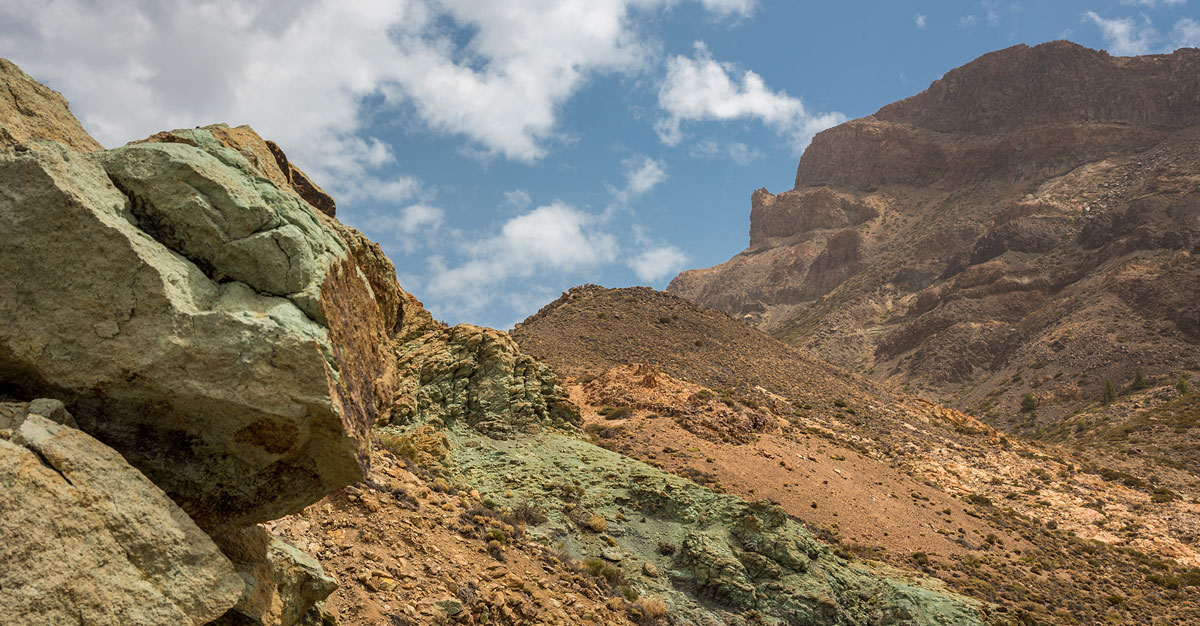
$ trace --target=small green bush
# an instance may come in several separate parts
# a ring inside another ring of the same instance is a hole
[[[1022,412],[1030,413],[1034,411],[1038,408],[1038,402],[1032,393],[1027,393],[1022,397],[1021,404],[1021,408]]]

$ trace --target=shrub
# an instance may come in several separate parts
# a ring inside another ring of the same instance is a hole
[[[990,499],[980,494],[971,493],[963,498],[966,502],[979,506],[988,507],[992,506],[992,503]]]
[[[598,533],[603,532],[607,529],[607,520],[601,515],[597,514],[593,514],[585,521],[585,526],[594,532]]]
[[[1102,401],[1106,404],[1110,403],[1116,400],[1117,396],[1116,388],[1111,379],[1105,379],[1102,395]]]
[[[1176,498],[1176,494],[1168,488],[1156,488],[1151,497],[1151,501],[1155,503],[1163,503],[1172,501]]]
[[[545,508],[541,506],[527,502],[523,502],[513,507],[512,511],[512,515],[515,519],[533,526],[537,526],[545,523],[548,519]]]
[[[596,557],[589,557],[584,561],[583,566],[586,571],[592,575],[605,578],[611,586],[615,587],[624,584],[624,573],[620,568],[601,559]]]
[[[607,420],[625,419],[631,417],[633,414],[633,409],[627,406],[619,407],[605,406],[597,412]]]
[[[638,599],[637,604],[641,610],[644,617],[651,620],[657,620],[666,616],[668,612],[668,607],[664,600],[658,597],[643,597]]]
[[[1175,384],[1176,389],[1180,395],[1187,395],[1190,391],[1190,386],[1186,374],[1181,373],[1178,378]]]
[[[1021,408],[1022,412],[1030,413],[1034,411],[1038,408],[1038,402],[1032,393],[1027,393],[1022,397],[1021,404]]]

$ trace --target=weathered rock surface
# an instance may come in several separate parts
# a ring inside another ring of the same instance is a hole
[[[922,93],[818,134],[799,161],[794,189],[773,195],[762,188],[751,195],[750,247],[720,266],[682,272],[667,289],[701,304],[723,310],[834,363],[917,391],[1009,427],[1035,428],[1016,410],[1025,392],[1045,400],[1037,414],[1042,421],[1065,417],[1099,394],[1104,380],[1129,381],[1138,367],[1153,376],[1177,376],[1200,341],[1200,317],[1180,299],[1194,296],[1200,273],[1194,254],[1200,251],[1200,49],[1180,49],[1169,55],[1118,58],[1065,41],[1030,47],[1022,45],[991,53],[949,72]],[[1035,363],[1043,372],[1021,378]]]
[[[399,378],[392,421],[396,425],[431,423],[439,426],[465,423],[481,432],[500,437],[518,433],[534,432],[542,426],[577,427],[581,424],[578,412],[548,366],[523,353],[505,332],[464,324],[449,328],[431,323],[419,334],[413,329],[409,341],[396,344]]]
[[[0,148],[15,145],[35,139],[48,139],[58,141],[80,152],[90,152],[104,148],[86,133],[76,118],[70,113],[67,102],[61,94],[35,81],[14,64],[6,59],[0,59],[0,82],[7,88],[0,92]]]
[[[300,621],[321,601],[337,588],[337,582],[330,578],[315,559],[256,525],[235,530],[218,537],[217,541],[225,555],[229,557],[245,583],[245,589],[236,606],[214,623],[219,626],[292,626]]]
[[[83,432],[29,413],[8,439],[0,435],[0,555],[0,588],[5,592],[4,623],[53,626],[77,623],[100,626],[205,624],[219,616],[235,603],[244,586],[227,558],[175,503],[114,451]],[[0,415],[27,412],[26,405],[0,404]]]
[[[67,403],[83,428],[115,448],[165,490],[206,529],[233,526],[285,515],[360,477],[366,433],[391,395],[386,380],[384,312],[343,238],[308,204],[262,177],[241,154],[220,144],[208,131],[195,130],[196,145],[144,143],[86,156],[53,143],[26,144],[0,156],[0,222],[7,238],[0,260],[7,281],[0,293],[0,314],[8,321],[0,332],[0,381],[15,396],[53,395]]]
[[[449,471],[500,509],[537,501],[549,518],[528,531],[560,545],[573,558],[597,557],[619,563],[625,582],[644,595],[662,597],[670,606],[674,622],[693,624],[757,622],[767,624],[872,624],[961,625],[982,624],[981,604],[945,590],[938,582],[884,567],[871,569],[841,559],[775,505],[764,501],[751,503],[711,491],[684,479],[560,433],[548,432],[502,441],[457,428],[450,437]],[[583,527],[593,514],[608,520],[603,536]]]
[[[238,152],[250,162],[258,172],[273,182],[282,189],[291,189],[312,206],[329,217],[335,217],[336,204],[333,198],[326,193],[301,170],[290,162],[283,150],[276,143],[262,139],[250,126],[231,127],[225,124],[215,124],[203,127],[220,144]],[[161,143],[181,143],[194,146],[207,140],[206,136],[187,129],[157,133],[142,141]]]

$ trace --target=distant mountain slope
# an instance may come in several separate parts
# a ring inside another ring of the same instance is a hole
[[[600,445],[749,499],[768,498],[842,551],[933,574],[960,593],[999,604],[1018,623],[1071,624],[1105,619],[1148,624],[1156,617],[1185,624],[1200,618],[1200,584],[1185,584],[1164,596],[1162,585],[1200,575],[1195,524],[1200,505],[1187,471],[1161,477],[1161,462],[1130,466],[1107,452],[1091,456],[1004,436],[970,417],[891,389],[806,354],[726,315],[670,294],[646,288],[607,289],[591,285],[573,288],[513,329],[511,335],[521,348],[573,379],[563,383],[581,409],[586,429]],[[1114,609],[1108,599],[1120,595],[1122,606]]]
[[[799,162],[794,190],[774,195],[761,188],[752,195],[749,248],[720,266],[682,272],[667,290],[736,316],[818,356],[879,381],[895,383],[1009,429],[1026,430],[1072,414],[1100,397],[1106,378],[1125,386],[1140,367],[1146,375],[1169,376],[1199,368],[1200,316],[1200,130],[1200,50],[1182,49],[1170,55],[1117,58],[1064,41],[1032,47],[1017,46],[987,55],[948,73],[924,92],[818,134]],[[1038,402],[1037,412],[1018,411],[1025,393]]]

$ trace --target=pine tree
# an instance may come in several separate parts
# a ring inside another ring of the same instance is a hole
[[[1021,408],[1022,412],[1034,412],[1038,407],[1038,402],[1032,393],[1026,393],[1023,397],[1021,403]]]
[[[1146,379],[1141,368],[1140,367],[1135,370],[1135,377],[1132,386],[1132,390],[1141,390],[1149,387],[1149,383]]]
[[[1105,381],[1102,395],[1102,399],[1105,404],[1115,401],[1117,397],[1117,390],[1111,379],[1105,379]]]
[[[1186,374],[1181,373],[1175,384],[1176,389],[1180,395],[1187,395],[1190,391],[1190,385]]]

